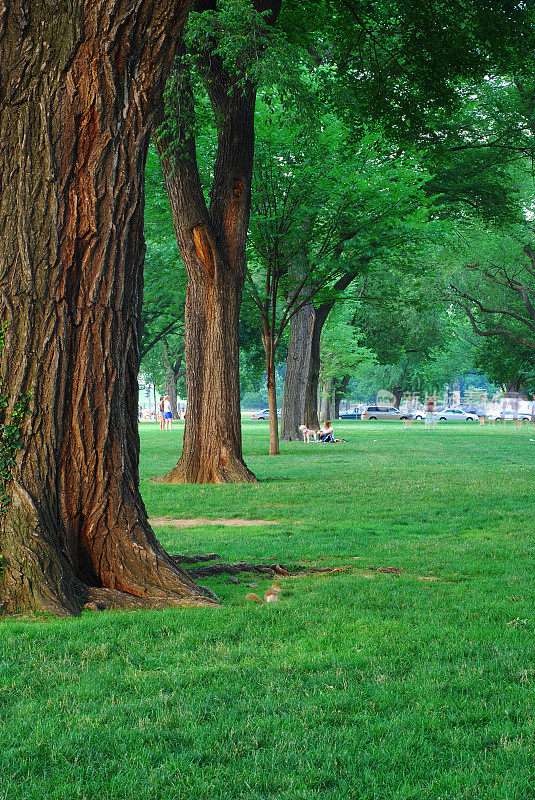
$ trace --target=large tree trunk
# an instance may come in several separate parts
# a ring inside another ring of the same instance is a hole
[[[176,467],[161,480],[173,483],[206,483],[253,482],[257,479],[244,464],[242,451],[239,376],[239,316],[245,272],[245,245],[250,212],[254,135],[255,87],[247,80],[240,86],[230,79],[218,54],[210,53],[210,57],[201,60],[201,66],[218,123],[218,149],[209,209],[205,205],[196,159],[195,144],[191,130],[193,103],[188,73],[183,65],[178,67],[174,86],[177,130],[177,142],[167,135],[158,137],[157,146],[162,160],[178,244],[188,277],[185,324],[185,350],[187,393],[187,417],[182,455]],[[171,157],[173,147],[177,155]]]
[[[230,275],[224,280],[197,280],[189,282],[186,303],[186,344],[187,408],[183,452],[178,464],[162,479],[171,483],[208,483],[253,482],[257,480],[242,460],[241,423],[238,366],[238,338],[237,331],[241,293]]]
[[[316,310],[310,348],[309,368],[307,380],[305,403],[305,424],[312,429],[317,429],[321,426],[318,416],[318,397],[320,366],[320,351],[322,330],[330,312],[334,306],[334,301],[321,304]]]
[[[311,348],[311,342],[314,324],[315,310],[312,303],[308,303],[291,318],[287,361],[284,384],[282,410],[281,439],[288,441],[298,441],[302,438],[298,429],[300,425],[305,424],[305,407],[307,383]]]
[[[332,407],[333,385],[333,381],[329,378],[326,383],[322,386],[321,403],[320,415],[321,419],[321,424],[325,423],[325,421],[333,419]]]
[[[2,597],[6,610],[37,609],[59,614],[77,613],[86,601],[117,608],[208,603],[202,592],[157,542],[150,528],[138,487],[137,379],[140,308],[142,293],[144,167],[155,99],[173,53],[186,10],[183,0],[97,0],[30,3],[15,0],[0,9],[1,106],[0,291],[2,320],[8,324],[1,368],[10,396],[7,418],[19,393],[32,393],[31,408],[24,425],[24,449],[20,452],[9,490],[11,502],[1,521]]]
[[[205,202],[198,169],[193,129],[194,107],[190,76],[184,61],[177,65],[169,111],[173,134],[159,134],[156,142],[162,161],[178,245],[188,276],[185,349],[187,394],[187,416],[182,454],[176,467],[161,480],[173,483],[205,483],[256,482],[256,478],[244,463],[242,452],[239,374],[239,314],[246,271],[245,250],[251,203],[251,189],[254,149],[254,118],[256,87],[247,76],[247,63],[240,64],[241,59],[250,59],[250,53],[239,56],[234,74],[228,71],[217,49],[217,42],[211,41],[197,55],[197,65],[215,115],[218,132],[218,144],[208,209]],[[273,25],[280,11],[281,0],[254,0],[254,8],[261,13],[267,12],[264,20]],[[218,11],[216,0],[195,0],[194,10],[200,13]],[[164,124],[165,116],[162,105],[160,121]]]
[[[322,331],[328,317],[335,304],[334,300],[319,305],[316,310],[311,345],[305,404],[305,424],[312,429],[319,427],[318,411],[318,397],[320,366],[320,352]],[[369,257],[362,257],[354,270],[343,275],[334,285],[333,290],[337,292],[343,292],[360,273],[364,266],[370,262]],[[365,282],[359,294],[359,296],[363,293]]]

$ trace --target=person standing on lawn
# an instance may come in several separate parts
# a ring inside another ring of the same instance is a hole
[[[481,426],[485,425],[487,413],[487,399],[486,395],[482,395],[480,401],[478,412],[479,422]]]
[[[519,400],[517,395],[512,400],[511,404],[512,412],[513,419],[515,428],[520,428],[522,424],[522,420],[519,417]]]
[[[161,397],[159,405],[160,426],[160,430],[164,430],[165,425],[164,406],[164,397]]]
[[[427,401],[425,411],[425,423],[424,430],[430,430],[431,426],[436,427],[435,408],[435,399],[432,395]]]
[[[404,430],[410,430],[412,426],[414,419],[412,415],[414,410],[414,400],[411,394],[407,400],[406,405],[405,412],[407,416],[404,419]]]
[[[172,410],[170,401],[170,397],[166,395],[164,398],[164,419],[165,429],[172,431]]]

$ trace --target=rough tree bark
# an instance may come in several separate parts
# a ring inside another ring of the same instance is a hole
[[[244,463],[242,452],[239,374],[239,317],[245,273],[245,247],[250,214],[254,143],[254,114],[257,87],[247,78],[246,64],[232,73],[227,70],[215,43],[198,54],[197,64],[212,106],[218,128],[218,144],[209,207],[205,203],[198,169],[192,127],[194,108],[188,69],[182,62],[176,66],[173,101],[175,138],[164,135],[156,136],[167,186],[178,245],[188,276],[185,347],[187,394],[187,413],[182,454],[176,467],[160,480],[172,483],[207,483],[256,482],[256,478]],[[282,0],[255,0],[255,10],[270,12],[269,22],[276,22]],[[215,0],[197,0],[193,8],[199,12],[217,10]],[[163,104],[159,121],[164,122]]]
[[[1,593],[6,610],[35,609],[60,614],[77,613],[88,600],[104,607],[154,607],[211,603],[196,585],[158,543],[150,527],[138,487],[137,379],[140,306],[142,297],[144,168],[155,100],[176,45],[188,5],[182,0],[43,0],[40,4],[16,0],[0,6],[0,139],[0,284],[1,318],[8,326],[1,367],[12,405],[20,393],[32,393],[31,410],[25,421],[24,442],[9,489],[12,502],[0,524],[0,546],[3,557]]]

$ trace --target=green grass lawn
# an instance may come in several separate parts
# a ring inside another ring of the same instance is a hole
[[[243,598],[248,591],[263,592],[269,581],[244,575],[237,586],[223,578],[203,580],[222,598],[222,608],[130,613],[84,613],[81,618],[62,620],[9,620],[0,624],[0,800],[166,800],[311,800],[318,797],[335,800],[532,800],[535,796],[533,551],[535,430],[446,423],[427,433],[421,425],[406,433],[397,423],[336,422],[336,431],[349,439],[344,445],[283,444],[281,457],[269,458],[267,423],[245,422],[245,458],[262,482],[257,485],[212,487],[155,485],[146,478],[167,471],[177,460],[183,427],[163,433],[150,424],[142,425],[142,489],[150,516],[264,519],[279,523],[252,527],[157,528],[158,536],[172,553],[217,552],[227,560],[273,559],[285,565],[352,566],[351,571],[281,580],[284,590],[280,604],[248,605]],[[403,575],[383,574],[369,567],[401,567]]]

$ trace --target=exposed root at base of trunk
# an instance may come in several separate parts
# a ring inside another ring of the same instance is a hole
[[[222,463],[215,465],[210,463],[201,465],[196,461],[191,460],[185,461],[181,458],[173,469],[164,476],[150,478],[154,482],[176,484],[213,484],[218,485],[232,483],[258,483],[258,479],[247,467],[244,462],[232,457],[223,467]]]

